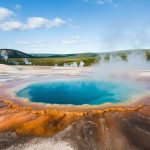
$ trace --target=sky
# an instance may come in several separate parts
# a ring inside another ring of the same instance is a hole
[[[13,49],[20,50],[27,53],[51,53],[55,54],[70,53],[99,52],[107,51],[111,51],[127,49],[143,49],[150,48],[150,0],[0,0],[0,48],[8,48]]]

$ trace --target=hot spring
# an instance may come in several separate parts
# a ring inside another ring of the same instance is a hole
[[[16,92],[16,95],[19,97],[28,98],[30,101],[35,102],[39,102],[53,104],[64,104],[81,105],[86,104],[93,105],[97,105],[107,103],[118,103],[125,102],[136,96],[138,96],[143,93],[143,89],[142,88],[138,86],[138,87],[134,84],[129,84],[122,82],[99,81],[91,81],[80,80],[76,81],[59,81],[49,82],[35,83],[28,86],[21,90]]]

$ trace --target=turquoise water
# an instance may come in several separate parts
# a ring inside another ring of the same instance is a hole
[[[52,104],[68,104],[79,105],[86,104],[95,105],[102,104],[108,102],[115,103],[124,102],[136,96],[141,94],[143,90],[139,87],[133,84],[128,84],[121,82],[98,81],[84,81],[78,80],[80,81],[60,81],[44,83],[40,83],[32,84],[16,93],[19,97],[27,98],[34,102],[40,102]]]

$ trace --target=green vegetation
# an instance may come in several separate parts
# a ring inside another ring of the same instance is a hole
[[[91,66],[91,65],[96,63],[100,60],[99,59],[98,57],[93,58],[95,57],[91,57],[87,58],[78,58],[74,59],[68,58],[31,58],[27,59],[31,62],[32,62],[32,65],[41,66],[55,66],[57,64],[59,66],[64,66],[64,64],[66,64],[70,65],[70,64],[75,62],[79,65],[81,61],[83,61],[86,67],[87,66]],[[25,64],[22,58],[9,58],[7,62],[5,60],[5,63],[10,64],[14,64],[14,66],[17,62],[19,65],[25,65]]]
[[[147,49],[146,53],[146,57],[147,61],[150,61],[150,50],[148,51]]]
[[[108,54],[104,56],[104,61],[108,62],[110,59],[110,55]]]
[[[5,60],[1,59],[0,60],[0,64],[5,64],[7,62]]]
[[[133,55],[145,56],[146,61],[150,61],[150,49],[134,50],[124,50],[111,52],[93,53],[88,53],[70,54],[30,54],[26,54],[19,51],[7,49],[0,49],[0,64],[17,65],[27,65],[46,66],[55,66],[55,65],[59,66],[70,65],[74,63],[76,63],[79,67],[79,65],[81,62],[81,60],[84,64],[84,66],[90,66],[95,64],[101,61],[109,62],[111,57],[111,59],[116,59],[121,58],[122,61],[128,61],[128,56]],[[3,55],[1,54],[4,54],[8,56],[8,59],[5,59]],[[24,58],[27,58],[28,63],[25,64],[25,62]],[[31,65],[30,63],[31,61]]]
[[[125,52],[121,52],[118,54],[123,61],[127,61],[128,59],[127,54]]]

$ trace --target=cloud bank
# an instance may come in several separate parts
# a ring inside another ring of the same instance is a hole
[[[13,12],[5,8],[1,7],[0,8],[0,21],[4,20],[11,16],[13,16]]]
[[[81,42],[81,38],[78,36],[73,36],[75,37],[71,37],[71,39],[66,40],[62,40],[61,44],[62,43],[64,45],[71,45],[80,44]]]
[[[16,44],[23,46],[27,46],[29,48],[37,48],[46,47],[47,45],[47,41],[20,41],[15,43],[18,43]]]
[[[14,19],[14,12],[11,11],[5,8],[1,7],[0,8],[0,30],[5,31],[10,31],[14,30],[21,31],[37,29],[50,29],[54,27],[59,27],[65,24],[67,22],[60,18],[55,18],[52,20],[46,19],[48,18],[36,17],[28,17],[25,23],[20,21],[16,19]]]

